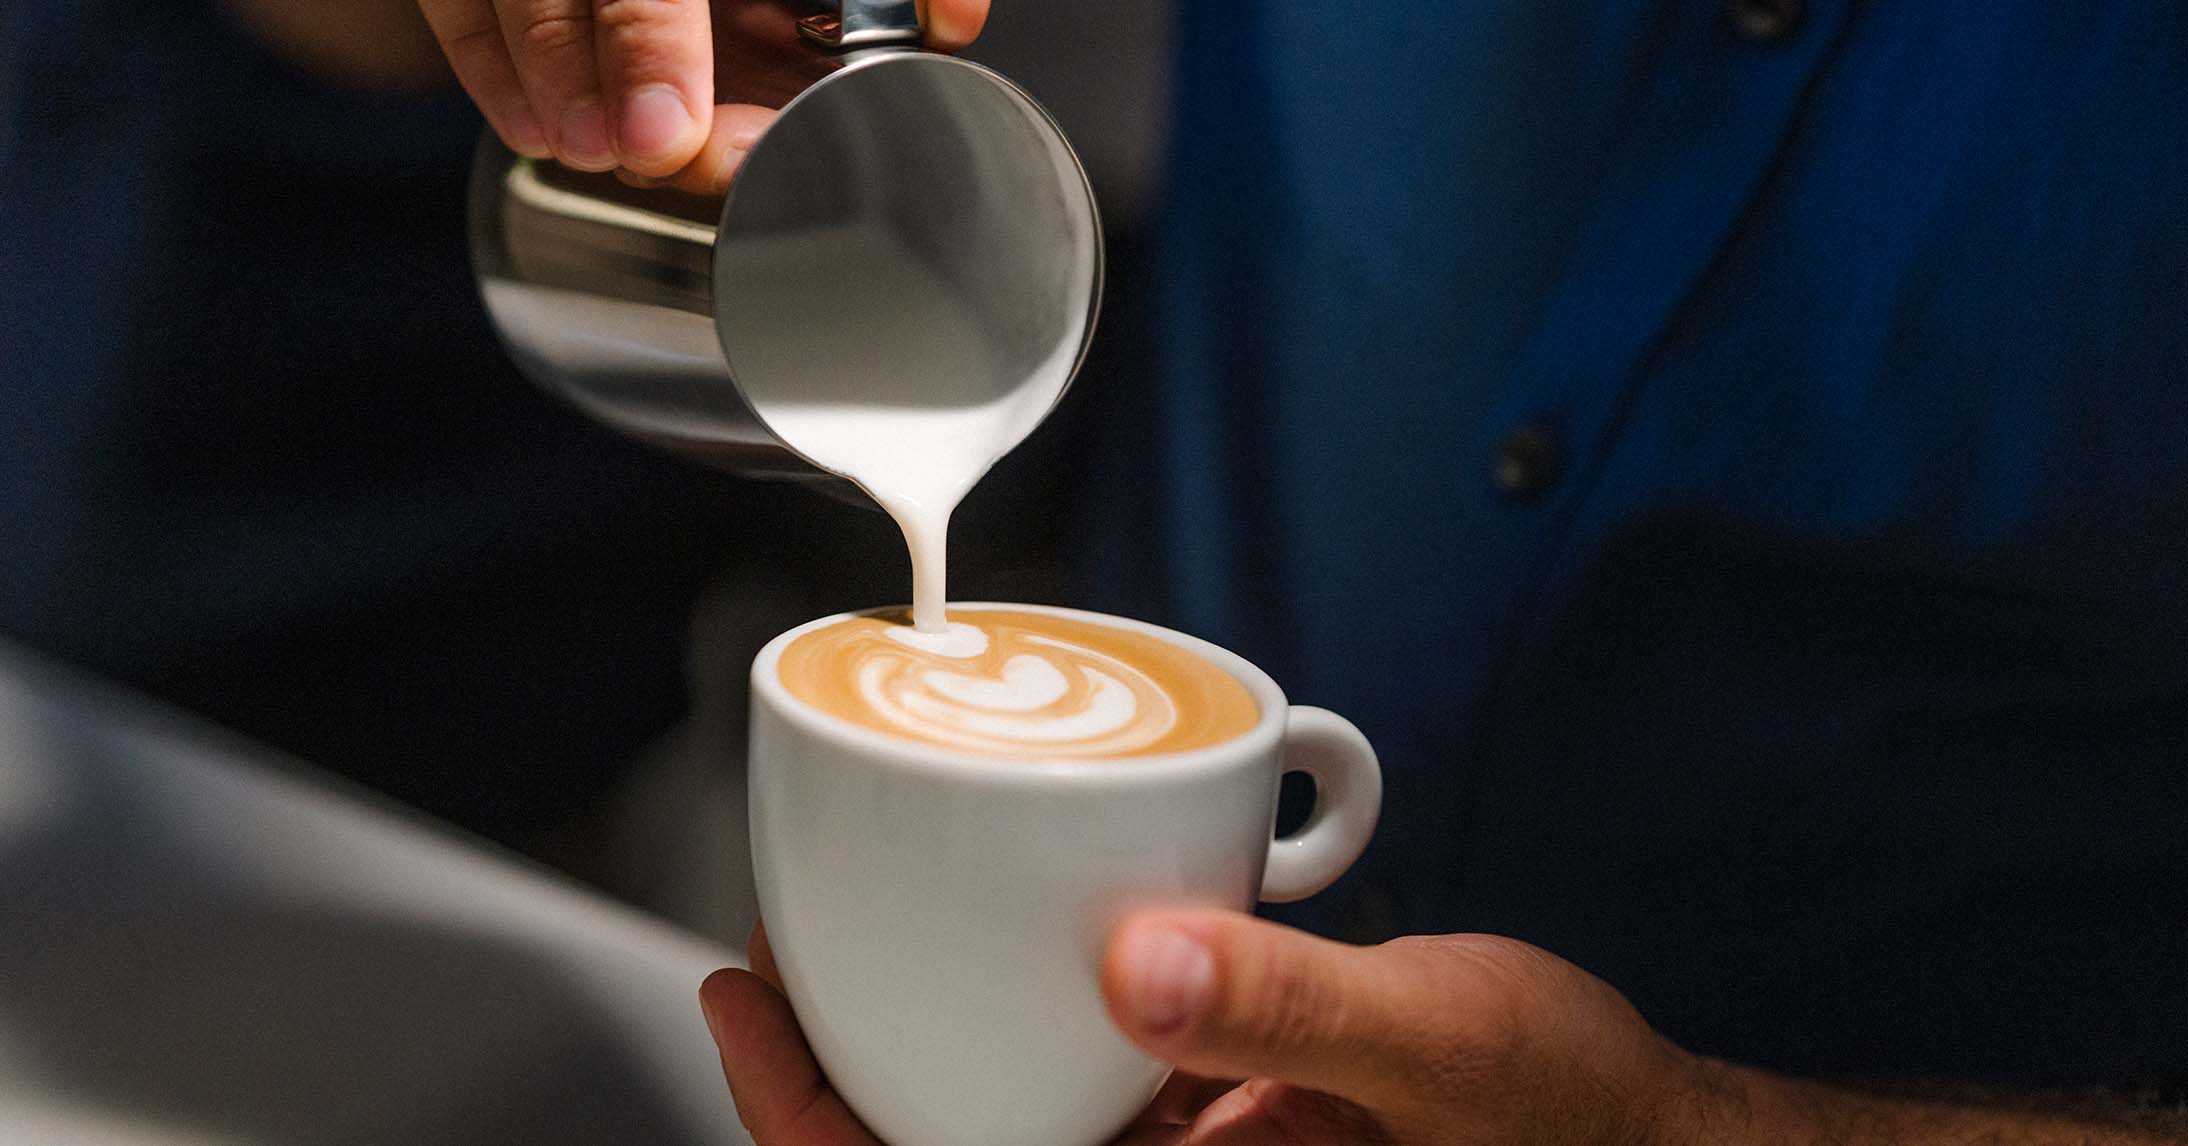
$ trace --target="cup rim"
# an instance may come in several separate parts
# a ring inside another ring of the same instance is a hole
[[[755,656],[750,673],[754,699],[804,734],[903,766],[994,779],[1088,780],[1109,783],[1162,780],[1222,769],[1271,749],[1282,735],[1290,704],[1275,681],[1247,659],[1209,641],[1143,621],[1064,606],[999,602],[950,602],[950,613],[1003,610],[1038,613],[1142,633],[1202,657],[1240,682],[1260,706],[1254,726],[1242,734],[1218,743],[1177,752],[1085,758],[994,755],[928,744],[886,734],[820,710],[790,694],[779,678],[779,660],[789,644],[809,632],[859,617],[902,611],[905,606],[884,606],[848,611],[811,620],[777,635]]]

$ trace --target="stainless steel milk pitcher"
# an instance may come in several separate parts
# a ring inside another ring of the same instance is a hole
[[[912,0],[853,0],[823,5],[776,0],[714,0],[718,101],[780,108],[722,198],[645,188],[513,154],[489,134],[477,157],[471,192],[470,238],[485,305],[513,357],[529,378],[621,430],[746,475],[844,484],[782,441],[765,420],[771,402],[946,405],[1000,397],[1040,371],[1069,380],[1091,338],[1103,267],[1094,197],[1077,156],[1050,116],[1012,82],[973,62],[923,50]]]

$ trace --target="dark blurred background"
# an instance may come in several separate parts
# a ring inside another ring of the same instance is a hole
[[[1800,1074],[2103,1087],[2179,1074],[2188,1014],[2188,662],[2187,139],[2181,3],[1874,4],[1808,0],[1369,6],[1008,0],[974,50],[1049,104],[1090,164],[1106,214],[1110,278],[1092,358],[1056,417],[971,496],[953,530],[955,595],[1084,604],[1190,628],[1264,665],[1297,699],[1345,712],[1383,754],[1388,796],[1374,847],[1345,879],[1290,918],[1348,938],[1482,930],[1532,941],[1608,980],[1686,1048]],[[858,506],[709,474],[600,430],[517,379],[484,324],[464,254],[464,168],[479,129],[405,0],[340,0],[342,22],[265,22],[281,0],[0,0],[0,633],[161,696],[727,939],[750,924],[740,764],[744,662],[768,635],[822,612],[903,599],[909,574],[894,526]],[[332,35],[402,47],[366,73],[338,67]]]
[[[670,837],[657,817],[692,803],[684,789],[736,764],[742,662],[765,636],[811,615],[908,597],[903,544],[882,515],[795,489],[723,478],[615,436],[524,383],[499,349],[476,298],[464,236],[464,179],[481,120],[446,78],[411,0],[351,4],[345,32],[401,46],[378,71],[331,66],[316,31],[212,0],[4,2],[0,3],[0,377],[8,403],[0,425],[0,629],[12,638],[129,683],[575,873],[644,897],[614,843],[617,818],[655,817],[640,837]],[[976,52],[1047,101],[1088,160],[1105,207],[1112,265],[1100,340],[1064,411],[972,495],[954,531],[953,591],[961,598],[1054,600],[1088,435],[1117,391],[1137,384],[1144,224],[1159,176],[1167,68],[1163,4],[1002,4]],[[653,811],[617,812],[630,788],[654,792]],[[637,864],[664,874],[682,861]]]

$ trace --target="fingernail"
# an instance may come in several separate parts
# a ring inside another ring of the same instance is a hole
[[[604,110],[597,100],[586,98],[572,105],[565,111],[561,121],[561,155],[573,165],[589,167],[607,167],[615,164],[615,152]]]
[[[672,153],[691,131],[694,121],[680,93],[666,84],[653,84],[634,90],[627,96],[620,126],[621,151],[626,158],[645,159],[659,158]]]
[[[725,968],[708,976],[707,980],[703,981],[698,992],[698,1000],[703,1019],[712,1038],[719,1044],[721,1037],[721,1025],[714,1006],[709,998],[709,986],[715,981],[736,974],[734,970]]]
[[[1121,952],[1125,981],[1134,985],[1132,1008],[1145,1033],[1166,1034],[1182,1028],[1207,1006],[1212,991],[1214,972],[1213,959],[1206,947],[1193,938],[1167,927],[1144,928],[1127,939]]]
[[[532,158],[547,158],[553,153],[540,122],[528,105],[520,105],[506,112],[502,120],[509,135],[508,143],[514,151]]]

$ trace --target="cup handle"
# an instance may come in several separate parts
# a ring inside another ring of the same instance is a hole
[[[1358,859],[1372,835],[1381,811],[1382,780],[1377,757],[1364,735],[1348,720],[1324,708],[1294,705],[1289,711],[1280,764],[1285,772],[1306,772],[1316,783],[1316,800],[1307,822],[1294,834],[1271,841],[1260,899],[1271,904],[1302,900],[1328,887]]]

